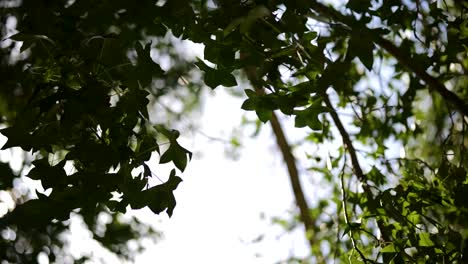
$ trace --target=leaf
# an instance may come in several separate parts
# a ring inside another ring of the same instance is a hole
[[[418,245],[422,247],[431,247],[435,245],[433,241],[431,240],[430,235],[430,234],[426,232],[422,232],[418,234],[419,236],[419,240]]]
[[[343,232],[342,238],[346,235],[352,230],[350,225],[346,225],[346,227],[344,231]]]
[[[180,132],[176,130],[173,129],[171,130],[168,129],[162,125],[154,125],[155,129],[162,134],[168,139],[172,142],[173,141],[177,139],[180,136]]]
[[[7,189],[9,189],[13,187],[13,181],[17,176],[13,171],[8,163],[0,162],[0,188],[4,190]]]
[[[2,146],[2,150],[7,149],[13,147],[20,147],[24,150],[29,151],[31,150],[33,144],[40,144],[40,142],[33,141],[32,136],[28,133],[28,129],[18,125],[19,126],[14,126],[5,128],[0,130],[0,133],[4,135],[4,136],[8,138],[7,142]]]
[[[131,205],[133,209],[138,209],[144,207],[146,204],[156,215],[167,209],[167,213],[170,218],[176,205],[176,201],[173,192],[177,187],[182,180],[180,177],[176,176],[175,170],[173,169],[170,174],[168,181],[162,184],[153,187],[140,193],[131,198],[130,206]]]
[[[346,3],[346,7],[351,9],[354,11],[361,13],[368,11],[371,6],[371,1],[369,0],[349,0],[347,4]]]
[[[229,24],[225,28],[223,31],[224,38],[225,37],[227,36],[232,32],[238,27],[242,24],[243,20],[242,18],[236,18]]]
[[[261,108],[257,108],[259,109],[255,109],[257,115],[261,122],[262,121],[264,123],[268,121],[272,118],[273,111],[269,109]]]
[[[227,87],[232,87],[237,85],[237,82],[235,78],[229,71],[225,70],[211,70],[206,72],[205,73],[205,82],[207,85],[213,89],[220,85]]]
[[[232,47],[231,46],[220,43],[214,41],[206,44],[204,50],[204,59],[218,65],[223,65],[221,66],[225,69],[233,66],[235,62],[235,53]]]
[[[254,8],[250,10],[248,14],[243,18],[241,24],[240,22],[239,31],[242,33],[247,33],[249,32],[251,27],[257,20],[272,14],[271,13],[264,5],[259,5]]]
[[[148,95],[149,97],[149,92],[145,90],[137,88],[138,89],[132,89],[125,93],[125,95],[121,96],[119,101],[117,105],[123,112],[127,113],[127,116],[131,116],[135,117],[135,123],[130,127],[133,128],[136,123],[136,117],[137,113],[141,113],[145,119],[149,119],[148,111],[147,109],[149,102]]]
[[[295,113],[296,114],[295,121],[295,126],[298,127],[303,127],[307,126],[313,130],[321,130],[322,128],[322,124],[318,117],[320,113],[327,112],[328,108],[322,106],[318,103],[315,103],[304,110],[296,110]]]
[[[48,37],[44,35],[27,34],[19,32],[19,33],[13,35],[8,38],[16,41],[20,41],[37,40],[45,40],[54,45],[55,45],[55,42]]]
[[[140,42],[135,42],[135,49],[138,55],[137,64],[135,71],[136,76],[142,87],[146,87],[151,83],[153,76],[163,76],[164,72],[158,64],[153,61],[150,54],[151,50],[151,42],[147,43],[143,49],[143,47]]]
[[[42,186],[46,189],[50,188],[59,189],[64,189],[67,185],[67,176],[65,171],[63,167],[66,161],[66,160],[61,161],[61,162],[54,166],[50,166],[49,162],[45,159],[39,159],[41,160],[36,160],[31,163],[35,166],[28,174],[27,177],[36,180],[41,180]]]
[[[214,69],[205,64],[201,59],[197,58],[198,62],[194,64],[197,65],[201,70],[205,72],[205,76],[204,78],[206,85],[213,89],[215,89],[217,86],[222,85],[226,87],[230,87],[238,85],[237,84],[237,82],[234,76],[228,70],[224,69]]]
[[[398,252],[398,251],[395,247],[393,243],[391,243],[380,250],[381,253],[391,253]]]
[[[160,158],[160,163],[163,164],[172,161],[177,168],[182,171],[184,171],[188,162],[192,157],[192,153],[186,149],[179,145],[177,141],[173,140],[171,143],[169,148],[164,152]]]
[[[3,216],[1,219],[3,223],[12,224],[20,227],[25,229],[36,228],[42,228],[48,224],[54,217],[56,213],[54,206],[51,202],[45,199],[32,199],[21,204],[17,205],[13,211]]]
[[[371,170],[367,175],[368,179],[372,181],[378,186],[380,186],[386,183],[386,179],[385,175],[383,175],[374,165]]]
[[[294,56],[292,55],[296,54],[296,48],[291,46],[292,47],[286,47],[274,52],[270,57],[273,58],[277,58],[285,56]]]
[[[255,91],[248,89],[244,89],[245,92],[248,97],[243,103],[241,107],[241,109],[249,111],[251,111],[255,110],[259,101],[258,96]]]
[[[143,175],[147,178],[152,176],[152,173],[149,167],[146,163],[143,163],[144,171]]]
[[[136,155],[138,159],[138,161],[148,161],[151,157],[152,152],[157,151],[158,153],[160,152],[158,142],[157,144],[156,138],[150,135],[145,135],[143,139],[140,143],[139,150],[137,154]]]
[[[48,37],[44,35],[28,34],[20,32],[18,33],[13,35],[8,38],[17,41],[21,41],[24,43],[21,47],[20,52],[22,52],[27,49],[32,45],[37,42],[39,42],[43,45],[46,43],[50,44],[54,46],[56,45],[55,42]]]
[[[281,22],[285,25],[286,29],[286,31],[293,33],[302,33],[309,30],[307,28],[305,25],[306,21],[307,20],[305,16],[297,14],[293,11],[290,9],[286,9],[281,18]]]
[[[374,57],[373,53],[374,45],[372,39],[368,37],[364,34],[358,33],[353,33],[349,42],[348,53],[351,57],[357,56],[359,59],[370,72],[372,69]]]
[[[9,127],[1,130],[0,129],[0,133],[7,137],[7,142],[2,146],[2,150],[4,150],[12,147],[19,146],[23,145],[23,149],[29,151],[31,147],[29,146],[31,145],[25,146],[24,143],[29,141],[28,135],[26,134],[21,134],[15,133],[15,131],[14,127]]]
[[[349,232],[360,228],[361,224],[362,223],[357,222],[354,222],[347,224],[342,236],[343,237],[349,233]]]
[[[312,31],[305,33],[303,36],[303,38],[305,41],[310,43],[313,40],[318,36],[318,33],[314,31]]]
[[[160,125],[156,125],[155,128],[165,136],[170,141],[170,145],[168,149],[161,155],[160,159],[160,163],[163,164],[172,161],[179,170],[184,171],[185,168],[188,162],[192,157],[192,153],[183,147],[177,142],[177,138],[179,137],[180,133],[176,130],[167,130],[164,126]]]

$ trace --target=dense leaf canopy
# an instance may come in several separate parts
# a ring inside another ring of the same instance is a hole
[[[34,262],[42,251],[52,260],[67,254],[58,235],[67,229],[70,214],[81,215],[96,239],[105,247],[124,257],[132,257],[124,242],[152,233],[119,220],[118,214],[148,206],[156,215],[164,211],[171,217],[176,203],[173,191],[193,154],[178,142],[180,132],[171,128],[172,116],[162,111],[151,114],[153,103],[186,89],[185,104],[190,104],[188,97],[198,98],[200,86],[194,73],[201,70],[204,83],[211,88],[236,86],[243,76],[251,82],[242,109],[255,112],[261,122],[270,122],[288,168],[299,215],[287,220],[303,226],[311,248],[309,260],[320,263],[330,261],[380,263],[463,263],[468,253],[468,205],[464,196],[468,189],[467,173],[468,69],[468,5],[462,1],[389,1],[351,0],[341,4],[306,0],[135,1],[73,1],[1,0],[0,105],[3,128],[0,132],[7,138],[3,150],[18,147],[32,155],[24,160],[24,172],[13,171],[7,163],[0,163],[0,187],[15,197],[15,207],[0,219],[0,228],[7,231],[0,242],[0,258],[13,262]],[[299,149],[309,149],[309,175],[330,191],[322,197],[303,193],[291,149],[279,124],[278,113],[293,117],[297,128],[307,129],[308,135]],[[150,187],[146,181],[154,175],[147,163],[153,154],[158,155],[160,163],[171,163],[175,166],[165,183]],[[189,61],[175,51],[175,38],[204,44],[204,59]],[[32,192],[18,195],[16,180],[25,176],[40,182],[49,193]],[[98,232],[98,214],[112,215],[104,234]],[[171,61],[165,65],[154,56],[155,51],[160,57],[169,56]],[[185,79],[191,81],[187,86],[179,85]]]

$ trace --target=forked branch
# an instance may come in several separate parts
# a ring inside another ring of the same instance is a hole
[[[424,81],[430,91],[435,91],[446,101],[458,110],[462,114],[468,117],[468,103],[450,90],[448,90],[442,82],[430,74],[423,68],[419,65],[417,61],[408,57],[404,51],[393,43],[371,30],[365,27],[356,28],[357,23],[353,17],[347,16],[344,15],[332,8],[326,6],[314,0],[315,1],[310,1],[310,5],[311,9],[320,15],[336,22],[341,23],[354,30],[363,32],[371,38],[373,42],[382,48],[395,58],[400,64],[407,68],[410,72],[415,74],[420,80]]]

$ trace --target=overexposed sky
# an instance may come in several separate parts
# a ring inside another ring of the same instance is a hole
[[[244,111],[241,107],[243,100],[230,95],[225,87],[219,87],[214,91],[206,90],[204,94],[206,98],[201,115],[197,116],[200,133],[185,133],[181,131],[180,144],[195,153],[193,159],[181,176],[183,180],[175,192],[177,203],[173,216],[169,219],[165,213],[156,216],[148,208],[130,211],[129,215],[137,215],[142,221],[152,224],[155,229],[163,233],[163,238],[155,245],[148,244],[148,249],[137,257],[136,263],[273,263],[294,256],[306,256],[308,250],[303,232],[299,230],[291,235],[279,226],[271,223],[271,217],[291,218],[290,211],[295,209],[288,175],[269,125],[264,125],[258,137],[249,139],[254,130],[253,125],[243,128],[245,137],[241,138],[242,147],[238,160],[230,159],[226,153],[227,145],[222,142],[210,139],[206,136],[223,139],[229,142],[233,129],[239,128]],[[79,220],[74,221],[71,251],[77,253],[95,251],[95,244],[89,242],[89,234],[79,227]],[[164,181],[173,167],[173,163],[158,165],[157,155],[153,155],[152,159],[148,164],[156,175]],[[187,51],[203,59],[203,45],[188,44]],[[117,260],[106,254],[104,258],[109,264]],[[248,112],[247,116],[255,119],[255,112]],[[160,184],[159,180],[153,178],[151,184]],[[252,243],[259,237],[264,238],[258,243]],[[246,89],[251,87],[240,87]]]
[[[201,135],[185,140],[185,146],[197,152],[202,152],[201,156],[196,155],[182,176],[183,180],[176,191],[177,206],[171,220],[164,215],[158,216],[151,215],[142,217],[146,222],[154,217],[160,219],[160,226],[165,238],[138,258],[136,263],[145,263],[150,260],[165,263],[270,263],[289,257],[291,252],[304,254],[306,248],[302,236],[280,236],[285,232],[280,227],[271,225],[271,216],[283,216],[293,207],[292,195],[287,173],[276,147],[269,126],[264,126],[258,138],[243,138],[241,154],[238,160],[228,159],[225,154],[225,147],[221,142],[213,141]],[[232,129],[241,123],[242,110],[240,108],[243,100],[229,95],[220,87],[215,93],[214,97],[208,100],[201,118],[201,131],[208,135],[228,140]],[[260,243],[250,243],[256,238],[264,234],[264,240]],[[266,215],[262,220],[261,214]]]
[[[204,94],[209,98],[205,102],[199,122],[201,132],[181,139],[181,144],[194,152],[194,158],[182,175],[183,181],[175,192],[177,206],[171,219],[164,214],[156,216],[146,209],[148,213],[140,217],[148,223],[155,217],[155,227],[164,233],[164,239],[138,257],[135,263],[149,263],[149,261],[163,263],[273,263],[297,255],[306,255],[307,249],[302,231],[292,235],[285,235],[285,231],[280,226],[271,224],[271,217],[288,217],[290,209],[295,209],[288,175],[281,156],[277,149],[274,138],[268,124],[263,126],[260,135],[254,139],[248,137],[254,130],[252,126],[244,129],[246,136],[241,138],[242,148],[238,160],[229,159],[225,152],[226,145],[218,141],[211,140],[202,134],[229,141],[232,130],[240,126],[242,116],[245,112],[241,107],[243,99],[229,95],[225,87],[218,87],[214,92]],[[188,44],[187,50],[203,59],[203,45]],[[260,236],[264,239],[259,243],[251,243]],[[254,111],[246,114],[254,119]],[[246,89],[251,87],[240,87]]]

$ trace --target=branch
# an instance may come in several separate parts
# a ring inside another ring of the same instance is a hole
[[[362,252],[358,247],[356,242],[354,238],[354,228],[349,220],[347,206],[347,197],[345,187],[344,178],[346,163],[346,156],[344,156],[344,160],[342,170],[340,174],[340,186],[342,194],[342,203],[344,214],[344,216],[345,222],[349,229],[349,236],[352,243],[353,247],[358,253],[365,264],[367,264],[367,259]]]
[[[442,97],[456,108],[459,112],[468,117],[468,103],[449,90],[437,79],[428,73],[414,60],[407,56],[406,56],[404,51],[388,40],[382,37],[366,27],[360,28],[355,28],[356,24],[354,18],[342,14],[335,10],[315,1],[311,1],[310,5],[313,10],[323,16],[335,21],[343,24],[354,30],[366,32],[373,41],[375,43],[392,55],[398,62],[416,75],[421,80],[425,82],[429,90],[439,93]]]
[[[296,164],[295,158],[291,151],[291,148],[287,140],[283,129],[274,111],[270,120],[271,127],[274,133],[276,140],[276,142],[280,150],[287,167],[288,173],[296,203],[300,213],[300,219],[304,226],[307,239],[312,250],[315,240],[313,236],[314,226],[314,222],[310,214],[310,210],[301,185],[298,170]],[[265,94],[264,88],[258,86],[258,79],[256,69],[254,66],[248,66],[244,68],[244,70],[250,82],[254,87],[257,95],[261,95]],[[323,262],[323,257],[320,252],[316,252],[317,262]],[[248,54],[241,52],[241,59],[248,57]]]
[[[301,219],[305,227],[307,233],[313,231],[314,226],[314,222],[311,217],[309,211],[309,207],[306,200],[300,181],[299,175],[296,164],[295,159],[292,153],[280,123],[275,113],[272,113],[272,117],[270,121],[271,126],[276,138],[276,141],[287,167],[291,184],[294,194],[297,205],[300,211]],[[311,247],[313,243],[312,235],[309,233],[308,237]]]
[[[414,73],[429,86],[429,89],[435,91],[440,94],[443,98],[453,105],[460,112],[464,115],[468,117],[468,104],[454,93],[449,90],[437,79],[429,74],[422,68],[417,64],[417,62],[405,56],[403,52],[391,42],[373,33],[374,37],[374,42],[383,48],[389,53],[397,59],[401,64]]]
[[[345,149],[347,149],[350,156],[354,171],[356,176],[361,183],[366,185],[367,180],[364,174],[360,165],[357,157],[356,150],[353,145],[349,135],[343,125],[335,109],[331,103],[327,94],[323,95],[323,100],[326,106],[331,110],[330,114],[342,137]]]
[[[363,189],[365,193],[368,197],[368,199],[373,199],[372,191],[367,183],[367,177],[363,172],[358,159],[357,154],[350,137],[339,117],[335,109],[331,103],[327,94],[323,94],[323,100],[325,104],[330,110],[330,114],[342,138],[345,148],[350,156],[353,169],[356,176],[361,183]],[[381,220],[377,218],[377,224],[381,234],[383,241],[390,241],[390,235],[385,229],[385,223]]]

